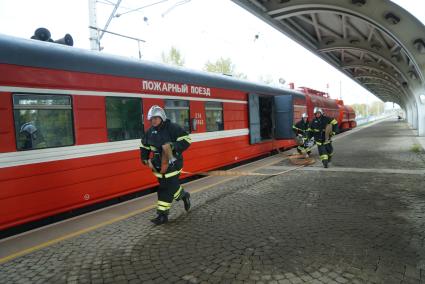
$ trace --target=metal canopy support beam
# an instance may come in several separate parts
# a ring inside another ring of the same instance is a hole
[[[338,38],[342,38],[343,36],[337,32],[328,27],[324,26],[324,25],[317,23],[317,27],[321,30],[331,34],[336,37]],[[295,16],[295,18],[300,19],[312,25],[314,25],[314,22],[306,17],[305,15],[298,15],[300,16]]]
[[[390,97],[404,107],[411,118],[412,126],[419,125],[421,135],[425,135],[425,126],[421,129],[421,123],[425,124],[425,112],[424,107],[418,99],[420,93],[425,95],[425,64],[424,47],[420,43],[425,41],[425,29],[423,25],[407,12],[389,0],[344,1],[336,0],[232,0],[304,46],[370,90],[378,96],[385,98]],[[392,96],[382,89],[368,87],[365,83],[374,83],[388,86],[397,94]],[[359,75],[380,77],[364,79],[355,76]]]
[[[425,136],[425,104],[421,103],[423,102],[418,102],[418,120],[417,118],[418,124],[418,132],[419,136]]]
[[[316,14],[312,13],[311,16],[313,24],[316,34],[316,36],[319,42],[323,41],[322,40],[322,38],[320,30],[318,26],[318,22],[317,19]]]
[[[329,52],[335,50],[354,50],[365,53],[373,57],[377,63],[380,63],[379,59],[384,61],[386,65],[390,66],[399,73],[400,73],[405,81],[408,81],[408,77],[409,72],[412,72],[406,64],[401,64],[394,59],[391,54],[389,50],[384,49],[382,50],[374,46],[367,41],[356,41],[355,43],[351,43],[349,39],[345,40],[336,40],[331,43],[318,45],[317,52]]]

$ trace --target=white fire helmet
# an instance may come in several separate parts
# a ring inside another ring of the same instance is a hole
[[[319,113],[323,115],[323,110],[321,108],[317,107],[315,107],[313,112],[315,113],[313,114]]]
[[[163,120],[161,121],[165,121],[167,117],[166,118],[166,114],[164,110],[164,109],[157,105],[154,105],[149,109],[147,118],[150,120],[154,117],[159,117]]]
[[[302,116],[302,118],[308,118],[308,114],[307,113],[303,113]]]

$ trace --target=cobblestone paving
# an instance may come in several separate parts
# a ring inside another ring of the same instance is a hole
[[[21,257],[0,266],[0,283],[243,283],[425,283],[425,177],[421,175],[333,172],[323,170],[309,172],[295,171],[275,177],[245,177],[230,181],[211,190],[193,195],[194,208],[186,215],[182,203],[174,204],[170,224],[154,228],[148,220],[155,212],[150,211]],[[399,168],[410,169],[425,168],[424,155],[409,152],[409,148],[414,142],[414,137],[397,137],[406,133],[402,124],[386,122],[334,142],[337,156],[332,166]],[[371,152],[370,147],[378,145],[382,136],[386,136],[385,149]],[[368,137],[367,143],[347,144],[350,139],[357,140],[359,136]],[[287,160],[279,164],[287,167]],[[369,138],[368,133],[373,133],[373,138]]]

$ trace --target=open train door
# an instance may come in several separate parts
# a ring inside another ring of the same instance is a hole
[[[249,126],[250,140],[250,144],[255,144],[261,142],[260,118],[259,100],[259,96],[256,94],[249,94],[248,99],[249,97],[248,103],[249,101]]]
[[[275,134],[274,132],[275,139],[292,139],[294,136],[292,129],[293,121],[293,99],[292,95],[283,95],[274,97],[275,111]]]

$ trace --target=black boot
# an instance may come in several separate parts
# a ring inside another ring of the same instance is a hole
[[[182,199],[184,203],[184,207],[186,211],[189,211],[191,206],[190,197],[190,196],[189,192],[184,192],[184,193],[181,199]]]
[[[328,168],[328,160],[324,160],[322,161],[324,168]]]
[[[167,214],[162,212],[158,212],[158,214],[156,218],[149,220],[152,222],[156,225],[160,225],[164,224],[168,222],[168,216]]]

